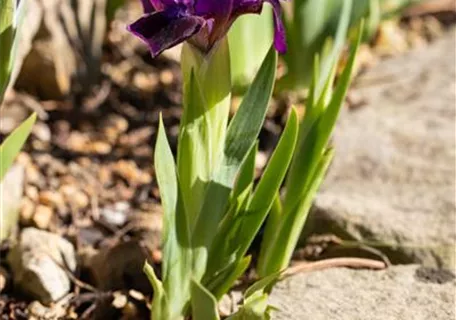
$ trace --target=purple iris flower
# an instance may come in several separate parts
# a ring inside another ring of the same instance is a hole
[[[281,8],[279,0],[141,0],[144,8],[145,14],[139,20],[128,26],[128,30],[144,41],[149,47],[153,56],[157,56],[165,50],[188,39],[203,51],[209,51],[219,39],[225,36],[235,19],[242,14],[253,13],[260,14],[264,1],[273,5],[275,30],[274,43],[277,50],[283,54],[286,50],[285,31],[281,19]]]

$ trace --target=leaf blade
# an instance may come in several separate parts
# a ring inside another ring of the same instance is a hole
[[[27,119],[7,137],[0,147],[0,181],[3,180],[6,173],[13,163],[16,157],[30,134],[34,124],[36,121],[36,114],[34,113]]]
[[[191,300],[192,310],[192,315],[193,319],[210,320],[218,320],[220,319],[217,308],[217,302],[214,296],[205,288],[198,282],[192,279],[192,284],[191,288],[192,296]]]
[[[154,156],[155,160],[155,168],[157,180],[159,187],[164,213],[163,218],[164,222],[163,235],[163,253],[162,276],[164,280],[163,286],[166,293],[173,298],[168,303],[169,313],[172,317],[180,315],[184,312],[185,306],[190,298],[190,281],[191,267],[190,234],[189,227],[183,206],[181,200],[177,175],[173,155],[166,136],[162,118],[160,117],[159,129]]]

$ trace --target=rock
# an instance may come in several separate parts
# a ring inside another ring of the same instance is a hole
[[[5,289],[9,281],[10,276],[8,272],[2,267],[0,267],[0,293]]]
[[[90,200],[88,196],[76,186],[69,184],[67,184],[62,186],[59,190],[63,195],[65,199],[70,206],[73,210],[81,210],[85,208],[90,204]]]
[[[114,298],[112,302],[112,306],[117,309],[122,309],[127,305],[128,301],[128,297],[124,294],[121,292],[117,291],[113,293],[113,296]]]
[[[52,134],[50,129],[48,125],[43,122],[37,122],[34,126],[32,132],[38,139],[44,142],[50,142],[51,140],[51,136]]]
[[[279,309],[272,319],[279,320],[303,319],[322,320],[332,319],[345,320],[383,320],[387,319],[442,320],[455,319],[455,313],[454,303],[455,295],[454,288],[456,284],[454,274],[441,270],[434,271],[446,274],[445,281],[437,282],[423,280],[419,275],[423,268],[415,265],[396,266],[380,271],[355,270],[340,268],[299,274],[285,280],[277,285],[272,292],[270,303]]]
[[[19,218],[19,211],[21,209],[24,185],[24,168],[19,165],[15,165],[7,172],[0,184],[1,205],[0,206],[0,242],[5,239],[11,236],[17,226]]]
[[[428,266],[454,268],[456,232],[455,175],[455,87],[456,83],[454,51],[455,43],[455,30],[429,47],[411,52],[406,55],[382,62],[362,76],[357,83],[354,91],[365,99],[366,105],[353,111],[345,110],[335,130],[333,141],[336,151],[336,155],[325,182],[316,198],[315,209],[311,215],[305,233],[333,233],[345,239],[358,241],[379,248],[389,256],[393,263],[420,263]]]
[[[65,206],[65,202],[63,197],[62,194],[54,191],[49,190],[45,190],[40,192],[39,193],[39,202],[44,205],[47,206],[54,208],[61,212],[65,211],[66,210]]]
[[[39,229],[48,229],[49,226],[54,213],[53,209],[47,206],[43,205],[38,205],[36,209],[35,213],[33,216],[33,224]]]
[[[55,234],[33,228],[27,228],[22,231],[18,244],[13,247],[8,255],[7,260],[13,272],[13,279],[15,286],[33,298],[38,300],[44,304],[49,304],[65,296],[70,291],[70,280],[61,266],[66,266],[72,273],[76,268],[76,260],[74,247],[70,242]]]
[[[104,208],[100,210],[100,218],[106,223],[112,226],[119,227],[125,225],[128,219],[128,215],[130,208],[128,202],[118,202],[112,206]]]
[[[124,160],[120,160],[115,163],[112,168],[113,172],[120,177],[126,180],[129,184],[134,185],[138,185],[147,184],[151,183],[152,179],[151,175],[147,172],[140,169],[135,162],[131,161]]]
[[[20,215],[20,223],[23,225],[29,225],[33,217],[35,210],[36,207],[34,202],[25,196],[22,200]]]
[[[73,311],[68,309],[72,298],[70,295],[54,304],[47,306],[42,305],[39,301],[34,301],[30,303],[27,309],[28,313],[28,320],[44,320],[67,319],[77,319],[77,315]]]

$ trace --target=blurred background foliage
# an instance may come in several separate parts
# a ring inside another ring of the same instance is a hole
[[[313,72],[313,64],[315,55],[322,55],[324,48],[329,52],[329,48],[336,43],[331,44],[339,31],[341,38],[347,38],[348,30],[359,24],[361,20],[365,19],[365,31],[363,40],[368,42],[376,35],[381,19],[393,19],[405,8],[421,0],[354,0],[350,8],[351,12],[347,30],[340,22],[342,16],[344,0],[296,0],[283,3],[286,30],[289,49],[284,58],[286,65],[286,75],[278,85],[280,90],[291,90],[307,88],[310,83]],[[235,87],[243,87],[252,80],[253,68],[258,68],[258,64],[264,56],[267,49],[263,43],[265,32],[271,34],[272,19],[260,19],[256,17],[245,17],[236,23],[230,34],[230,46],[237,48],[232,52],[234,64],[233,80]],[[242,57],[249,57],[249,67],[245,68],[237,61],[243,61]],[[319,63],[323,65],[332,63],[324,60],[331,58],[323,56]],[[344,46],[335,49],[340,52]],[[256,60],[252,57],[253,53],[257,55]],[[253,51],[251,43],[255,43]],[[263,16],[269,15],[267,11]],[[345,30],[340,30],[340,26]]]
[[[27,24],[20,32],[20,44],[17,58],[18,62],[18,70],[24,71],[12,77],[17,80],[19,86],[29,92],[47,99],[61,98],[72,93],[89,94],[93,87],[99,85],[101,80],[101,62],[103,45],[107,35],[110,22],[114,17],[116,10],[125,4],[125,0],[51,0],[47,1],[35,0],[28,0],[26,6],[26,14],[24,18]],[[39,81],[35,78],[33,74],[40,75]]]
[[[103,55],[103,47],[112,21],[118,9],[133,1],[127,0],[29,0],[27,4],[28,9],[26,14],[27,28],[21,31],[20,39],[21,43],[17,58],[19,67],[13,77],[18,86],[26,91],[46,99],[60,99],[72,93],[87,95],[102,82],[101,62]],[[283,56],[285,74],[277,86],[279,91],[285,90],[304,89],[308,87],[312,73],[314,56],[329,48],[336,35],[340,20],[343,0],[296,0],[283,3],[289,49],[287,54]],[[235,23],[229,34],[230,41],[233,85],[240,94],[252,80],[272,41],[272,15],[269,6],[265,5],[262,15],[244,16]],[[350,20],[350,28],[359,24],[361,19],[366,19],[364,41],[370,41],[376,36],[381,19],[393,19],[406,7],[421,0],[358,0],[353,2]],[[39,81],[32,75],[40,75]],[[320,61],[325,64],[324,56]]]

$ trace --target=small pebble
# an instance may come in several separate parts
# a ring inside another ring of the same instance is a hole
[[[26,197],[24,197],[21,201],[20,222],[23,225],[29,225],[33,217],[35,210],[35,204],[33,201]]]
[[[5,289],[8,282],[9,276],[8,272],[4,269],[5,268],[0,267],[0,293]]]
[[[127,161],[123,160],[115,163],[112,169],[118,175],[123,178],[131,184],[134,185],[142,184],[146,184],[151,183],[152,179],[151,175],[147,172],[139,169],[134,161]]]
[[[76,260],[75,251],[73,245],[65,239],[55,234],[33,228],[27,228],[22,230],[18,243],[10,250],[7,257],[7,261],[11,269],[14,270],[13,277],[15,288],[27,294],[30,298],[35,299],[47,305],[64,297],[69,291],[71,287],[71,283],[65,270],[61,269],[61,265],[67,266],[70,271],[74,272],[76,268]]]
[[[49,142],[51,139],[51,131],[50,129],[45,123],[41,122],[37,122],[34,126],[32,132],[38,139],[44,142]]]
[[[111,145],[108,143],[101,141],[94,141],[90,146],[90,150],[94,153],[104,155],[111,153],[112,149]]]
[[[25,194],[31,201],[38,202],[39,194],[38,188],[34,186],[27,186],[25,189]]]
[[[70,205],[74,210],[81,210],[87,208],[90,203],[89,197],[82,191],[73,185],[64,185],[60,188],[60,192],[64,195],[65,199]]]
[[[127,296],[126,296],[120,292],[117,291],[113,293],[114,298],[112,302],[112,306],[117,309],[122,309],[127,305],[128,301],[128,300]]]
[[[59,193],[54,191],[46,190],[45,191],[41,191],[39,194],[39,202],[44,205],[57,209],[60,211],[64,211],[65,203],[62,194]]]
[[[173,83],[174,77],[173,73],[169,70],[163,70],[160,74],[159,78],[160,78],[161,83],[165,85],[169,85]]]
[[[53,209],[47,206],[43,205],[38,205],[32,219],[33,223],[37,228],[42,229],[48,229],[49,226],[53,215]]]

